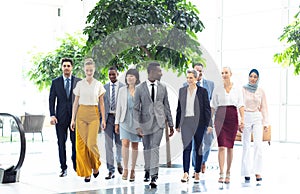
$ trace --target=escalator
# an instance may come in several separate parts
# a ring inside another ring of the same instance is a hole
[[[24,130],[23,126],[19,118],[11,114],[7,113],[0,113],[0,183],[10,183],[19,182],[20,170],[24,161],[26,149],[26,142]]]

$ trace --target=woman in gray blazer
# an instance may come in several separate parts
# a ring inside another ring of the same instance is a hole
[[[139,78],[139,72],[135,69],[129,69],[126,74],[125,78],[125,82],[127,86],[120,88],[117,99],[117,103],[115,121],[115,133],[120,134],[120,138],[122,142],[122,154],[124,165],[124,171],[122,177],[123,180],[127,180],[128,176],[128,170],[129,150],[129,146],[131,141],[132,153],[132,166],[129,181],[135,181],[135,167],[137,159],[138,151],[138,143],[141,142],[141,137],[137,136],[135,128],[133,126],[133,112],[134,100],[135,86],[140,83]]]

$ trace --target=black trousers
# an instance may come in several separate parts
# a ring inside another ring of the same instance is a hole
[[[66,143],[68,135],[68,130],[70,134],[70,138],[72,145],[72,153],[71,157],[73,164],[73,168],[76,172],[76,154],[75,135],[75,131],[70,130],[70,122],[63,122],[58,121],[58,122],[56,125],[56,131],[59,155],[60,166],[62,170],[66,170],[67,168],[66,160],[67,162],[66,155]],[[70,121],[72,119],[68,120]]]

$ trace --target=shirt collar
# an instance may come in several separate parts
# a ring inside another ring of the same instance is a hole
[[[67,76],[66,78],[63,74],[63,78],[65,82],[67,78]],[[72,76],[68,77],[71,82],[71,77],[73,77]]]
[[[155,84],[153,85],[157,86],[158,82],[156,79],[155,82],[150,82],[147,78],[146,83],[147,81],[147,85],[151,86],[151,84]]]
[[[110,86],[112,86],[114,84],[116,86],[118,86],[119,82],[120,81],[116,81],[115,83],[110,82]]]

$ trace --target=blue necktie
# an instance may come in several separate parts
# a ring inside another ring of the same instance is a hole
[[[113,82],[112,86],[112,90],[111,101],[111,110],[114,111],[115,109],[115,85]]]
[[[70,80],[68,77],[66,80],[66,84],[65,88],[67,96],[69,99],[70,91]]]

